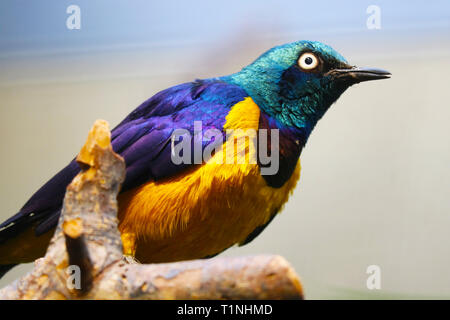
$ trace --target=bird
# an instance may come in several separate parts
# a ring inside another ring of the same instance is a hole
[[[360,68],[349,64],[345,58],[331,47],[321,42],[302,40],[273,47],[238,72],[226,76],[195,80],[174,86],[157,93],[141,104],[111,131],[111,143],[114,151],[124,158],[126,166],[126,176],[118,197],[118,226],[122,238],[124,254],[143,263],[159,263],[212,257],[235,245],[245,245],[257,237],[283,208],[300,178],[300,155],[314,127],[334,102],[351,86],[360,82],[390,78],[390,72],[376,68]],[[44,255],[60,216],[66,187],[81,170],[76,161],[72,161],[36,191],[20,210],[0,225],[0,275],[4,274],[17,264],[30,262]],[[244,151],[250,152],[255,161],[222,161],[227,142],[232,141],[231,146],[242,136],[246,138],[244,129],[258,132],[257,138],[244,139]],[[199,136],[196,126],[200,123],[203,131],[214,132],[214,140]],[[271,164],[259,152],[255,155],[258,146],[265,146]],[[198,159],[199,152],[210,150],[210,158]],[[175,150],[182,142],[185,148],[174,158]],[[183,132],[177,144],[174,133],[178,130]]]

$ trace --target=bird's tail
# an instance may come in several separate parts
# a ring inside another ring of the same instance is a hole
[[[4,223],[0,225],[0,278],[6,274],[11,269],[18,264],[31,262],[44,255],[55,229],[51,229],[43,234],[37,235],[36,234],[32,219],[26,219],[16,218],[17,215],[12,218],[16,220],[12,223],[8,220]]]
[[[8,264],[6,265],[0,265],[0,279],[9,271],[18,264]]]

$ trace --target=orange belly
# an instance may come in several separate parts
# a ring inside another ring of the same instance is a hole
[[[161,183],[152,182],[123,194],[119,198],[119,228],[123,236],[125,253],[134,255],[141,262],[166,262],[200,258],[218,253],[235,244],[243,242],[255,228],[267,222],[273,213],[283,206],[295,186],[300,174],[300,164],[298,163],[293,175],[281,188],[275,189],[268,186],[256,165],[238,165],[223,169],[206,165],[187,175]]]

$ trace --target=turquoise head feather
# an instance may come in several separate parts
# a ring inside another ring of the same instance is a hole
[[[346,89],[353,84],[364,81],[387,78],[390,74],[385,70],[357,68],[349,65],[345,58],[329,46],[319,42],[311,41],[298,41],[272,48],[263,54],[251,64],[244,68],[240,72],[220,78],[225,81],[239,86],[245,90],[266,114],[285,126],[298,129],[305,134],[307,138],[317,122]]]

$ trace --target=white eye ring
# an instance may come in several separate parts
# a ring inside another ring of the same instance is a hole
[[[301,69],[307,70],[311,70],[317,67],[319,63],[318,59],[314,54],[307,52],[309,53],[306,53],[302,54],[298,60],[298,64]]]

